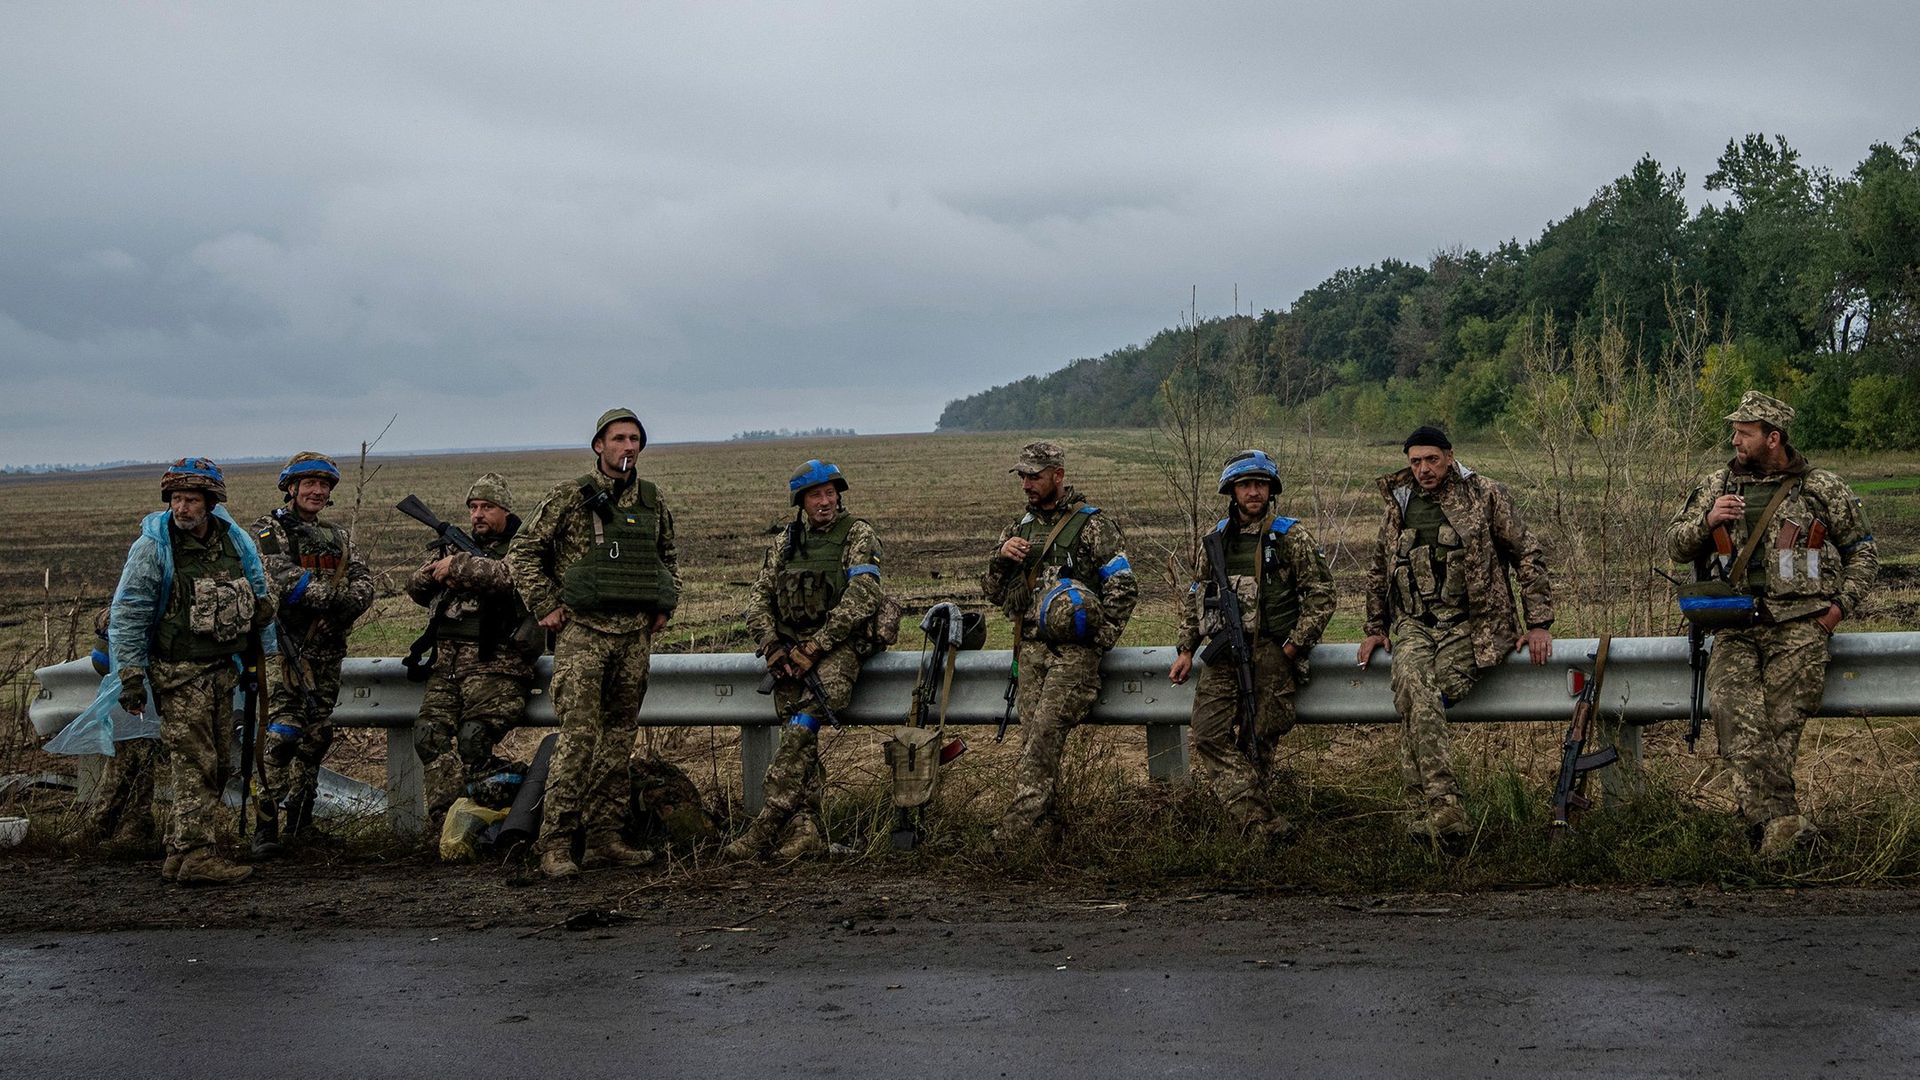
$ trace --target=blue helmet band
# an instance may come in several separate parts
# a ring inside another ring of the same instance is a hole
[[[328,461],[313,459],[291,464],[284,468],[278,479],[278,484],[283,490],[302,477],[317,476],[326,478],[336,486],[340,480],[340,474],[337,468]]]
[[[1235,484],[1242,480],[1258,478],[1269,481],[1274,494],[1279,494],[1281,483],[1277,466],[1265,452],[1258,450],[1244,450],[1228,459],[1220,475],[1219,494],[1229,494]]]
[[[801,465],[788,483],[793,505],[798,506],[803,492],[814,487],[830,483],[839,491],[847,491],[848,484],[836,465],[817,459],[811,459]]]

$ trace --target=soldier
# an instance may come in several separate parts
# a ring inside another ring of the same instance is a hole
[[[1483,670],[1503,662],[1509,653],[1524,649],[1538,666],[1551,658],[1552,589],[1541,545],[1523,523],[1506,487],[1457,464],[1446,434],[1435,427],[1421,427],[1403,442],[1409,466],[1378,480],[1386,506],[1367,580],[1365,636],[1357,655],[1362,669],[1382,645],[1393,654],[1392,687],[1402,723],[1403,775],[1408,788],[1423,807],[1408,823],[1409,836],[1429,842],[1449,842],[1468,834],[1469,824],[1450,760],[1446,709],[1467,697]],[[1526,631],[1517,625],[1509,566],[1517,578]]]
[[[1207,666],[1196,685],[1191,724],[1193,750],[1212,775],[1215,794],[1244,832],[1273,841],[1285,838],[1294,827],[1273,810],[1261,788],[1279,739],[1295,725],[1295,689],[1306,681],[1308,656],[1331,617],[1337,602],[1331,573],[1310,532],[1295,519],[1277,515],[1277,497],[1282,487],[1275,464],[1264,451],[1246,450],[1228,459],[1220,475],[1219,492],[1230,497],[1229,514],[1213,530],[1223,535],[1227,571],[1248,626],[1244,627],[1253,649],[1256,755],[1249,760],[1234,743],[1233,726],[1239,711],[1237,674],[1230,662]],[[1187,682],[1203,633],[1218,632],[1203,619],[1206,598],[1218,589],[1206,564],[1188,592],[1192,600],[1184,614],[1169,675],[1175,686]]]
[[[182,458],[164,472],[160,488],[169,508],[146,516],[128,555],[111,609],[109,633],[121,707],[134,716],[144,715],[151,687],[174,794],[162,878],[184,884],[228,884],[247,878],[252,868],[233,863],[218,851],[216,832],[233,732],[233,695],[249,634],[262,633],[264,650],[272,652],[273,601],[256,546],[221,505],[227,494],[221,469],[207,458]]]
[[[1138,585],[1122,546],[1120,529],[1065,482],[1064,451],[1056,442],[1040,441],[1025,446],[1010,471],[1018,475],[1029,505],[1026,514],[1004,530],[981,581],[985,598],[1001,606],[1014,624],[1018,716],[1023,739],[1014,795],[993,836],[1002,848],[1043,831],[1056,839],[1062,828],[1056,803],[1059,762],[1068,732],[1083,719],[1099,694],[1101,658],[1120,638],[1137,601]]]
[[[593,471],[553,488],[510,543],[506,559],[522,598],[542,629],[555,633],[552,700],[561,724],[537,847],[542,872],[557,879],[580,873],[572,851],[579,841],[585,864],[642,865],[654,858],[650,850],[633,848],[620,838],[631,795],[627,769],[645,692],[652,640],[666,626],[678,602],[679,586],[672,517],[654,483],[637,477],[633,463],[646,444],[646,433],[633,411],[617,407],[601,415],[590,444],[597,458]]]
[[[418,754],[425,765],[429,811],[437,820],[463,793],[496,808],[511,799],[502,765],[492,754],[496,743],[523,718],[543,637],[520,600],[504,556],[521,520],[512,513],[512,496],[504,477],[490,471],[473,482],[466,495],[472,538],[485,555],[456,551],[450,543],[433,544],[426,560],[409,578],[405,589],[416,603],[432,610],[427,634],[432,642],[432,666],[419,715]]]
[[[277,479],[285,504],[254,523],[253,528],[278,606],[277,624],[282,642],[280,662],[266,666],[268,728],[264,753],[267,768],[255,809],[254,856],[265,859],[280,854],[286,845],[311,834],[320,767],[335,735],[330,719],[338,698],[341,667],[353,622],[372,605],[374,588],[371,572],[346,529],[321,517],[341,476],[332,458],[307,450],[293,455]]]
[[[810,687],[816,683],[834,712],[847,708],[863,661],[878,650],[871,628],[884,599],[880,576],[880,545],[870,524],[847,513],[841,493],[849,486],[836,465],[815,459],[805,462],[789,480],[790,499],[797,515],[770,547],[754,584],[744,619],[774,680],[775,708],[784,724],[779,748],[766,773],[764,806],[743,835],[726,848],[728,858],[755,858],[784,834],[775,855],[783,860],[818,854],[828,849],[821,819],[824,775],[818,752],[818,730],[825,716]]]
[[[1877,573],[1877,550],[1860,501],[1838,475],[1812,466],[1788,440],[1794,409],[1758,391],[1748,391],[1728,419],[1734,456],[1725,467],[1701,478],[1668,528],[1670,555],[1677,561],[1692,561],[1700,575],[1726,576],[1734,569],[1736,549],[1744,558],[1744,582],[1733,572],[1734,583],[1758,601],[1755,621],[1749,627],[1716,631],[1706,675],[1716,727],[1727,734],[1720,751],[1730,764],[1739,812],[1765,858],[1779,858],[1818,839],[1816,827],[1797,807],[1793,775],[1797,746],[1805,721],[1822,700],[1831,634],[1842,620],[1856,613]]]

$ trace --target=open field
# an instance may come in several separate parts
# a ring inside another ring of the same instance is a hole
[[[1708,743],[1688,758],[1672,726],[1647,733],[1654,797],[1636,810],[1601,817],[1573,849],[1548,861],[1541,832],[1546,775],[1558,752],[1559,728],[1542,724],[1477,726],[1461,732],[1457,754],[1485,820],[1477,857],[1449,864],[1393,844],[1398,796],[1394,732],[1385,728],[1306,728],[1289,737],[1277,798],[1309,838],[1279,857],[1250,851],[1225,834],[1208,799],[1145,785],[1140,731],[1084,732],[1070,746],[1071,814],[1089,823],[1057,853],[1025,856],[1024,872],[1046,876],[1076,867],[1147,880],[1204,876],[1256,886],[1282,881],[1318,887],[1485,887],[1520,881],[1773,880],[1744,854]],[[673,651],[747,650],[739,618],[746,588],[773,533],[788,517],[784,480],[804,457],[829,457],[849,476],[848,507],[874,523],[885,543],[886,582],[912,612],[942,598],[981,608],[976,580],[998,530],[1024,507],[1007,465],[1027,436],[938,434],[652,447],[641,458],[642,473],[660,484],[675,514],[686,585],[682,608],[660,647]],[[106,601],[138,516],[157,506],[157,466],[95,474],[0,478],[0,663],[84,655],[91,612]],[[1791,871],[1801,880],[1892,881],[1920,874],[1920,729],[1909,722],[1824,721],[1809,727],[1799,775],[1814,814],[1841,824],[1826,855]],[[429,534],[389,508],[409,492],[456,521],[467,481],[483,470],[505,473],[524,512],[549,487],[591,467],[584,451],[375,459],[365,476],[347,459],[334,513],[358,521],[358,536],[379,578],[382,598],[352,639],[356,655],[398,655],[425,618],[398,590]],[[1594,561],[1583,537],[1558,534],[1589,507],[1619,506],[1583,474],[1557,492],[1531,482],[1547,470],[1539,457],[1493,443],[1460,447],[1460,460],[1510,483],[1548,542],[1562,611],[1555,633],[1677,632],[1678,621],[1645,560]],[[1156,434],[1128,430],[1068,435],[1069,480],[1123,524],[1144,597],[1123,644],[1167,643],[1177,624],[1175,571],[1187,524],[1172,508]],[[1282,508],[1311,525],[1333,558],[1342,601],[1327,640],[1358,640],[1363,565],[1377,521],[1372,479],[1401,462],[1397,442],[1266,437],[1288,473]],[[1920,462],[1909,454],[1825,461],[1858,485],[1881,543],[1884,582],[1853,629],[1920,629]],[[941,815],[963,864],[979,856],[985,824],[1007,797],[1012,750],[980,736],[944,785]],[[875,836],[883,814],[878,733],[849,730],[826,741],[834,829],[856,842]],[[649,745],[684,765],[723,810],[731,810],[737,749],[722,732],[648,731]],[[236,515],[244,523],[278,504],[273,465],[230,469]],[[4,716],[13,724],[0,746],[0,773],[65,765],[25,746],[17,678]],[[336,745],[335,768],[378,782],[384,751],[378,732],[355,732]],[[1007,624],[993,618],[991,646],[1007,646]],[[508,746],[525,749],[532,733],[519,733]]]

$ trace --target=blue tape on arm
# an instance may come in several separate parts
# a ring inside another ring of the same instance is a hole
[[[292,604],[298,604],[304,596],[311,582],[311,571],[302,573],[295,586],[288,596],[287,603]]]
[[[1099,577],[1102,582],[1117,574],[1124,573],[1131,573],[1130,561],[1123,555],[1117,555],[1099,569]]]
[[[789,721],[789,725],[801,727],[810,732],[817,733],[819,726],[819,720],[805,713],[797,713]]]
[[[874,564],[860,564],[850,568],[845,572],[848,580],[860,575],[870,575],[880,578],[880,568]]]

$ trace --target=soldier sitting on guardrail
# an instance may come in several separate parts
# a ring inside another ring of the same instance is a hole
[[[1670,554],[1678,562],[1693,562],[1703,583],[1724,587],[1683,597],[1683,612],[1714,635],[1706,678],[1721,753],[1731,765],[1738,808],[1764,858],[1782,857],[1817,840],[1817,828],[1797,807],[1793,775],[1798,743],[1806,719],[1822,701],[1831,636],[1840,621],[1856,613],[1877,573],[1877,549],[1858,496],[1834,472],[1814,468],[1788,441],[1794,409],[1758,391],[1748,391],[1728,419],[1734,456],[1726,466],[1700,479],[1668,529]]]
[[[753,587],[744,619],[766,663],[782,732],[779,747],[765,774],[765,803],[744,833],[724,850],[731,859],[755,858],[778,840],[777,858],[784,860],[823,853],[828,846],[821,814],[825,778],[818,751],[819,728],[848,706],[863,660],[885,649],[897,632],[899,609],[888,601],[881,584],[881,548],[871,524],[846,512],[842,495],[849,485],[836,465],[815,459],[803,463],[789,481],[790,500],[797,514],[769,548]]]

